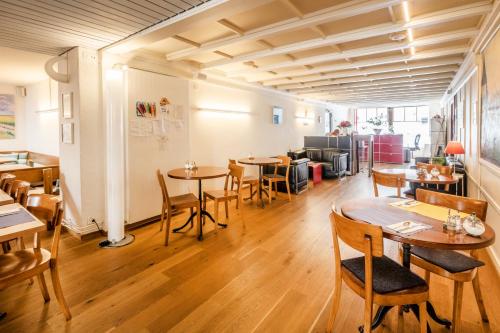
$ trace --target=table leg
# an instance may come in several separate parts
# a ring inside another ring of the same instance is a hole
[[[262,176],[263,166],[259,165],[259,198],[261,201],[261,207],[264,208],[265,206],[265,205],[262,194],[263,178]]]

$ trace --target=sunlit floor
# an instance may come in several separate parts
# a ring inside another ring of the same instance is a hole
[[[185,234],[174,234],[168,247],[163,247],[163,237],[157,223],[133,230],[137,241],[126,247],[115,249],[98,249],[99,238],[81,242],[65,233],[61,246],[61,275],[64,292],[73,315],[71,322],[65,321],[49,285],[49,289],[53,300],[45,304],[36,283],[31,286],[26,282],[0,292],[0,310],[8,312],[7,318],[0,322],[0,332],[166,332],[252,332],[257,331],[280,332],[321,332],[325,330],[333,284],[332,242],[328,216],[332,202],[338,203],[351,198],[372,196],[372,183],[364,172],[343,181],[327,180],[292,199],[290,204],[284,194],[264,209],[249,201],[244,204],[244,222],[232,203],[227,227],[214,236],[212,224],[207,222],[205,240],[198,243],[192,231]],[[482,256],[488,266],[480,270],[480,277],[490,324],[483,327],[470,284],[465,285],[463,311],[463,332],[479,332],[483,330],[500,331],[500,284],[494,268],[483,251]],[[362,300],[344,285],[341,304],[335,327],[335,332],[357,332],[357,328],[362,322]],[[452,307],[452,282],[433,276],[431,283],[431,299],[440,315],[450,318]],[[377,332],[396,332],[397,313],[393,309]],[[417,332],[418,326],[412,314],[405,314],[404,332]],[[387,242],[386,252],[394,258],[397,251],[395,243]],[[174,217],[174,225],[181,225],[186,219],[186,213]],[[433,333],[449,331],[431,322]],[[44,245],[48,246],[48,239],[44,239]]]

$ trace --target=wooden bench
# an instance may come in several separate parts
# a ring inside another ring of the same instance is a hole
[[[19,153],[28,153],[27,160],[33,162],[33,164],[0,164],[0,174],[7,172],[16,175],[16,178],[30,182],[33,185],[43,185],[43,169],[48,168],[52,168],[52,176],[54,180],[59,178],[59,158],[55,156],[33,152],[23,150],[25,151],[0,151],[0,154]]]

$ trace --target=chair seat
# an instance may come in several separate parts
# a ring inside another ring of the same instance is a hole
[[[263,177],[265,179],[269,179],[273,180],[284,181],[286,180],[285,176],[278,174],[264,174]]]
[[[258,177],[252,176],[244,176],[242,181],[244,185],[245,184],[251,184],[249,183],[255,184],[253,183],[258,184],[259,180]]]
[[[27,273],[32,270],[41,266],[47,266],[50,260],[51,254],[50,252],[42,248],[35,249],[31,248],[7,253],[0,256],[0,285],[13,277],[17,277],[23,273]]]
[[[408,269],[400,265],[386,256],[381,257],[373,257],[373,289],[376,293],[383,294],[391,293],[403,290],[426,286],[426,282]],[[357,278],[364,283],[365,277],[365,271],[364,266],[365,256],[343,260],[342,261],[342,266],[353,274]]]
[[[205,195],[212,199],[232,198],[234,198],[238,197],[238,193],[237,191],[229,190],[208,190],[210,191],[205,191],[203,192],[204,194]]]
[[[170,201],[172,206],[188,206],[192,203],[192,206],[196,206],[200,203],[198,199],[195,195],[191,193],[175,196],[170,197]]]
[[[457,273],[467,271],[484,265],[484,263],[469,256],[460,253],[455,251],[435,249],[413,246],[411,250],[411,253],[418,257],[444,269],[449,272],[453,273]]]

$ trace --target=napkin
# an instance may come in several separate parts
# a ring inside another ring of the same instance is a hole
[[[408,208],[420,205],[421,203],[421,202],[411,199],[407,199],[409,200],[404,200],[391,203],[389,204],[392,206],[397,207]]]
[[[412,221],[404,221],[402,222],[401,222],[389,225],[386,227],[388,228],[402,234],[410,234],[429,229],[433,228],[432,227],[432,226],[425,224]]]
[[[19,208],[14,208],[10,209],[0,210],[0,216],[2,216],[11,215],[16,213],[19,212]]]

